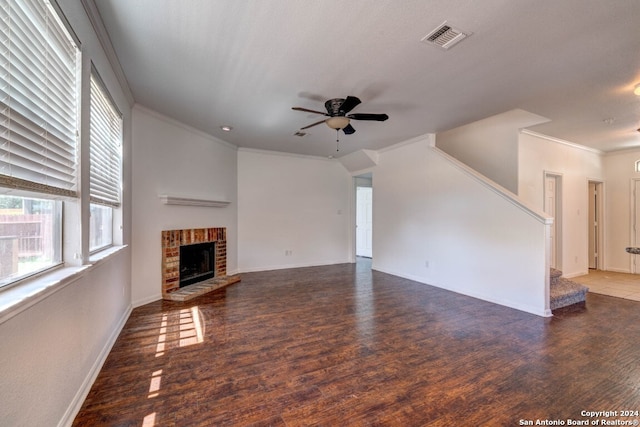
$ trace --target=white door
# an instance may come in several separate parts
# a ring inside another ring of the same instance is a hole
[[[356,202],[356,256],[368,257],[372,258],[372,188],[368,187],[357,187],[356,192],[357,199]]]
[[[634,200],[634,215],[633,234],[634,240],[632,245],[636,247],[640,246],[640,180],[634,180],[633,192]],[[640,273],[640,262],[638,259],[639,255],[631,255],[632,269],[632,273]]]
[[[599,232],[598,231],[598,218],[599,214],[598,209],[598,198],[597,183],[593,182],[589,182],[589,212],[588,216],[589,226],[589,237],[588,241],[589,261],[589,269],[598,269],[598,248],[599,244],[598,239]]]
[[[545,175],[544,204],[544,210],[546,214],[554,218],[554,220],[551,226],[550,237],[550,267],[557,268],[557,248],[558,244],[557,239],[557,233],[558,229],[557,220],[557,176],[551,175]]]

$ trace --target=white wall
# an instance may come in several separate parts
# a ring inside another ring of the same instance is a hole
[[[338,161],[315,157],[301,156],[261,151],[240,149],[238,156],[238,225],[239,269],[243,272],[350,262],[352,239],[350,232],[353,179]]]
[[[492,188],[488,181],[431,145],[430,138],[426,137],[382,151],[373,178],[375,196],[373,206],[374,239],[373,268],[382,271],[540,315],[548,315],[548,263],[546,258],[547,232],[546,217],[523,208],[507,195]]]
[[[605,241],[606,269],[621,272],[632,272],[632,261],[640,262],[640,257],[626,253],[625,248],[635,244],[632,237],[633,215],[633,200],[632,196],[633,180],[640,179],[640,173],[635,172],[635,162],[640,159],[640,150],[630,150],[632,151],[616,152],[603,156],[603,162],[605,178],[605,211],[606,237]]]
[[[215,227],[227,227],[227,274],[234,274],[237,270],[237,148],[140,106],[133,108],[133,248],[132,299],[135,307],[161,298],[161,234],[162,230]],[[164,194],[210,200],[222,200],[232,202],[224,208],[164,205],[158,196]]]
[[[545,172],[561,175],[562,187],[561,215],[562,223],[562,251],[560,255],[558,268],[562,270],[566,278],[588,273],[588,180],[603,180],[602,159],[599,152],[576,145],[530,133],[522,133],[519,138],[519,186],[518,193],[520,198],[540,210],[544,208],[543,193]],[[609,258],[605,252],[604,262],[606,270]],[[608,197],[610,186],[606,184],[605,197]],[[609,237],[605,234],[605,240]]]
[[[518,133],[519,129],[548,121],[548,119],[519,109],[509,111],[441,133],[437,135],[437,147],[459,160],[510,191],[517,194],[518,188]]]
[[[129,250],[123,250],[113,258],[85,273],[81,277],[24,311],[0,324],[0,424],[7,426],[40,426],[69,425],[90,389],[94,378],[129,314]]]
[[[0,422],[3,426],[41,426],[70,425],[104,359],[130,312],[130,281],[131,273],[130,248],[125,248],[79,273],[75,279],[53,284],[48,290],[8,315],[4,312],[0,317]],[[119,85],[118,80],[80,2],[76,0],[57,0],[82,46],[84,71],[93,62],[124,118],[123,173],[123,243],[130,244],[131,216],[131,163],[131,115],[128,92]],[[45,282],[52,276],[46,275],[41,279]],[[87,185],[81,190],[86,198]]]

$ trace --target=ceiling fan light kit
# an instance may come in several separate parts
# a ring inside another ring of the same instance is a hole
[[[349,125],[350,121],[348,118],[341,116],[337,116],[335,117],[331,117],[325,121],[327,125],[331,128],[336,130],[343,129],[348,125]]]

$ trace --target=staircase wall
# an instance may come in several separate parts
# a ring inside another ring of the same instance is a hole
[[[380,151],[379,163],[374,172],[374,200],[373,204],[374,240],[373,269],[385,272],[543,316],[550,316],[547,247],[550,220],[543,214],[523,204],[511,193],[495,184],[435,147],[435,136],[429,135]]]
[[[437,134],[437,147],[517,195],[518,187],[518,130],[524,128],[549,121],[548,119],[521,109],[515,109]]]

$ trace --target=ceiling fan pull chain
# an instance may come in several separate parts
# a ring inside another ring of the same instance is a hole
[[[336,150],[338,153],[339,149],[339,129],[336,129],[336,133],[337,137],[336,142]]]

